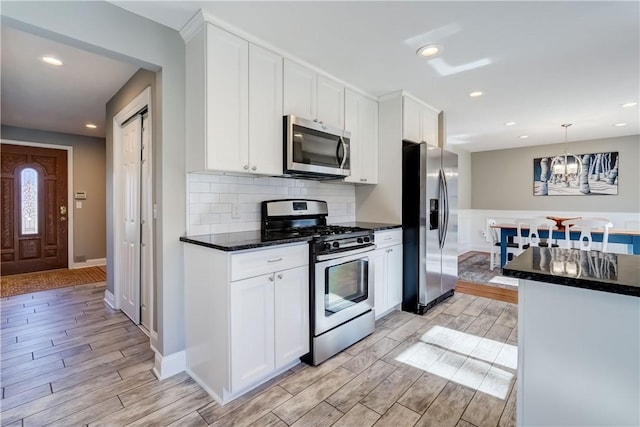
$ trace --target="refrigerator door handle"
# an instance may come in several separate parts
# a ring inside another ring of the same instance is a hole
[[[445,205],[444,208],[444,217],[442,246],[444,247],[446,240],[448,232],[449,216],[450,212],[449,211],[449,203],[448,184],[444,170],[442,171],[444,190],[444,201]]]
[[[446,187],[444,175],[442,168],[439,172],[439,182],[438,195],[440,207],[440,211],[438,228],[439,248],[442,249],[444,245],[444,241],[445,237],[444,233],[445,229],[444,225],[445,223],[445,216],[447,208],[446,205]]]

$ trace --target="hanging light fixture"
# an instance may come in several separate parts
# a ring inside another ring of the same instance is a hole
[[[582,170],[582,160],[577,156],[568,152],[568,140],[567,138],[568,128],[573,124],[569,123],[565,123],[561,125],[565,130],[565,148],[564,153],[553,158],[551,164],[550,168],[552,172],[551,183],[562,183],[569,188],[571,179],[577,180]],[[572,159],[571,163],[568,162]]]

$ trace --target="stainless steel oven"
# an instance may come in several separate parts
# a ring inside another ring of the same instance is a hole
[[[342,178],[350,175],[350,133],[344,130],[330,128],[322,123],[301,118],[292,115],[284,116],[284,173],[289,175],[302,176],[319,179],[331,179]]]
[[[365,251],[355,250],[356,254],[344,255],[340,253],[324,255],[326,260],[315,262],[313,266],[314,270],[315,321],[314,334],[318,336],[372,309],[370,260],[367,253],[376,248],[372,243]],[[323,259],[323,255],[319,255],[315,258]]]

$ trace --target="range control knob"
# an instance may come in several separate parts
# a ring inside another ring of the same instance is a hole
[[[324,246],[325,251],[326,250],[332,249],[330,248],[332,247],[330,243],[324,243],[323,248]]]
[[[339,246],[339,242],[335,241],[337,242],[333,242],[332,246],[334,247],[332,248],[339,248],[340,244]]]
[[[364,241],[366,242],[370,242],[370,238],[368,237],[364,237]]]
[[[359,237],[358,239],[357,237],[357,243],[362,243],[364,242],[363,238]]]

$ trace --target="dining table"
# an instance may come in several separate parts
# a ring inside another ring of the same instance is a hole
[[[626,244],[631,248],[631,252],[636,255],[640,255],[640,230],[610,228],[608,235],[608,243],[613,243]],[[517,231],[518,225],[514,223],[501,223],[490,226],[493,228],[500,229],[501,264],[501,268],[504,267],[507,261],[507,245],[510,239],[517,235]],[[538,228],[540,239],[549,239],[565,240],[566,237],[564,228],[560,228],[552,230],[552,234],[549,238],[549,230],[542,228]],[[602,242],[604,233],[604,230],[592,230],[591,234],[593,242]],[[570,231],[570,240],[580,240],[581,231],[578,229]],[[527,237],[529,231],[528,227],[522,226],[522,232],[523,236]]]

